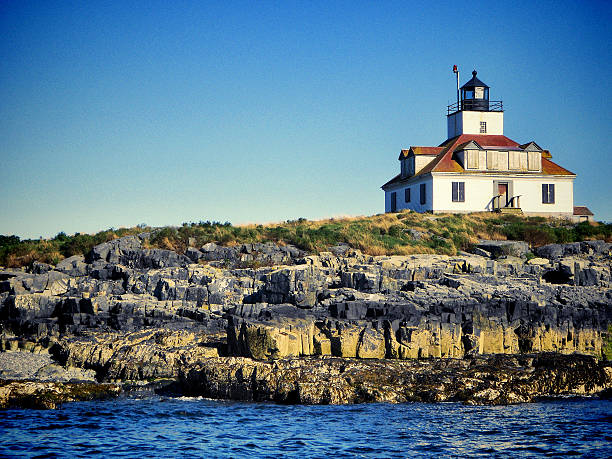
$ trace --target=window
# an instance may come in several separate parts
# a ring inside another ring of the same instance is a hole
[[[420,204],[422,204],[422,205],[426,203],[426,184],[421,184],[420,187]]]
[[[553,184],[542,184],[542,203],[547,204],[554,204],[555,202],[555,185]]]
[[[396,192],[392,192],[391,195],[391,212],[396,212],[397,210],[397,199]]]
[[[410,188],[406,188],[405,191],[405,202],[408,203],[411,201],[411,190]]]
[[[501,170],[508,170],[508,152],[506,151],[498,151],[497,154],[497,165],[500,171]]]
[[[528,157],[527,152],[519,152],[520,164],[519,164],[521,172],[522,171],[527,171],[528,169]]]
[[[468,169],[478,169],[479,165],[479,152],[476,150],[472,150],[464,152],[467,156],[467,163]]]
[[[498,160],[498,156],[497,151],[487,151],[486,155],[487,157],[487,169],[492,170],[497,170],[499,169]]]
[[[503,151],[494,151],[490,150],[486,152],[486,166],[488,170],[508,170],[508,161],[507,152]]]
[[[465,201],[464,182],[452,182],[452,201],[455,202],[463,202]]]
[[[509,169],[512,170],[518,170],[520,167],[520,152],[516,151],[510,151],[509,154]]]
[[[482,121],[480,123],[480,132],[481,134],[485,134],[487,131],[487,129],[486,122]]]
[[[528,152],[528,170],[531,171],[536,171],[540,170],[540,156],[539,152],[530,152],[532,151]]]

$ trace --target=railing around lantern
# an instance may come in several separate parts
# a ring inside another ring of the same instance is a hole
[[[461,110],[473,110],[480,111],[483,103],[487,101],[475,99],[477,100],[464,100],[447,106],[447,115],[457,112]],[[488,110],[484,110],[486,111],[503,112],[503,101],[488,101]]]

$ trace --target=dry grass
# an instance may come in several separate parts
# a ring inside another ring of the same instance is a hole
[[[311,253],[326,251],[332,246],[343,242],[369,255],[406,255],[420,253],[456,254],[459,250],[468,250],[481,239],[506,240],[525,240],[535,246],[556,242],[570,242],[589,239],[599,239],[612,240],[612,224],[572,224],[566,220],[485,213],[461,214],[423,214],[407,211],[395,213],[313,220],[300,219],[263,225],[253,224],[234,226],[228,223],[210,222],[185,223],[180,227],[166,227],[153,230],[153,237],[144,243],[146,248],[160,248],[182,252],[190,245],[198,247],[210,242],[228,246],[244,243],[273,242],[280,245],[291,244]],[[152,229],[140,227],[105,231],[92,235],[81,235],[67,236],[62,233],[50,240],[20,241],[16,238],[0,236],[0,265],[12,267],[25,266],[36,260],[54,264],[65,257],[80,253],[85,255],[95,244]]]

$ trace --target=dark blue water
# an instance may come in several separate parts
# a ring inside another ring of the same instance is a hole
[[[342,457],[517,456],[565,456],[612,457],[612,402],[596,400],[562,400],[502,407],[471,407],[458,404],[372,404],[341,406],[289,406],[156,397],[152,398],[65,404],[59,411],[15,410],[0,411],[0,456],[81,457],[103,456],[150,457],[270,457],[288,456],[315,457]]]

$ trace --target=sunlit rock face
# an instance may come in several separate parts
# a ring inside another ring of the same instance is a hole
[[[336,358],[400,365],[392,362],[420,359],[468,359],[489,355],[522,355],[549,352],[564,354],[582,353],[601,358],[609,345],[609,326],[612,321],[611,244],[600,241],[537,248],[537,258],[526,259],[524,243],[502,246],[507,252],[493,250],[496,244],[474,250],[483,255],[463,254],[457,256],[425,255],[371,257],[346,247],[310,256],[294,247],[255,243],[226,248],[211,243],[201,248],[189,247],[185,253],[142,248],[141,240],[134,236],[98,245],[85,257],[71,257],[54,266],[35,263],[30,270],[0,270],[0,351],[48,352],[63,366],[93,370],[100,381],[191,378],[190,371],[210,359],[238,358],[244,379],[249,371],[265,372],[268,367],[261,362],[322,358],[313,368],[327,365]],[[311,395],[303,382],[298,399],[333,402],[335,395]],[[338,400],[353,399],[358,396],[337,395]]]

